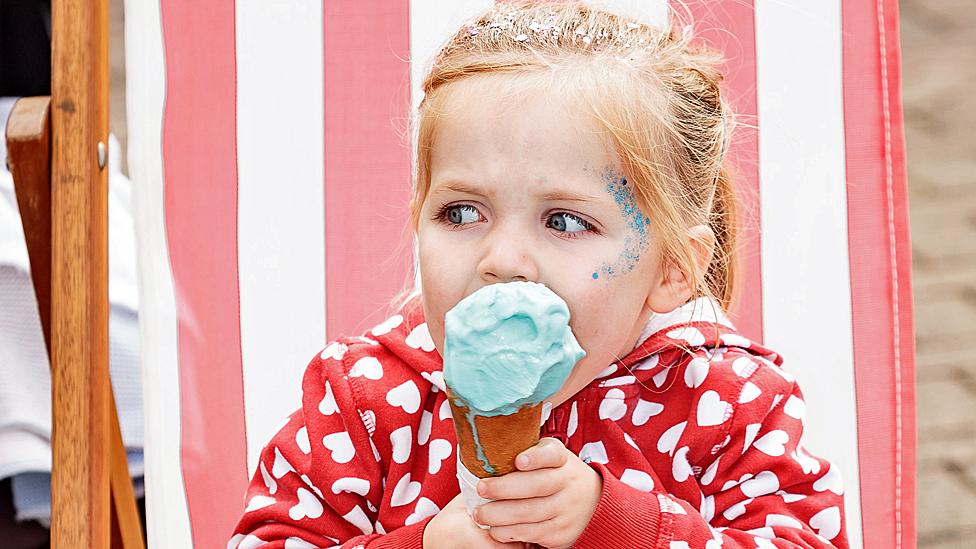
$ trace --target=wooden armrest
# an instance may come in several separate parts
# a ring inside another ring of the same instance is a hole
[[[15,104],[8,118],[6,130],[7,154],[7,165],[13,176],[15,191],[26,238],[32,278],[46,344],[50,350],[51,225],[51,186],[50,96],[21,98]]]

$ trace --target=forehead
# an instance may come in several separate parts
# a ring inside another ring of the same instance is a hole
[[[574,181],[582,177],[601,185],[601,176],[608,168],[619,174],[620,163],[603,130],[569,90],[564,89],[552,82],[540,81],[540,77],[521,75],[522,81],[517,77],[492,75],[469,77],[451,84],[439,101],[431,144],[430,166],[432,186],[445,179],[476,177],[492,181],[517,176],[521,179],[556,181]]]

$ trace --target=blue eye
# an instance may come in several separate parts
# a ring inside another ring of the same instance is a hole
[[[574,233],[587,231],[593,229],[592,225],[583,219],[575,215],[565,212],[559,212],[547,217],[546,226],[560,232]]]
[[[481,216],[477,209],[473,206],[464,204],[445,207],[441,215],[449,223],[455,225],[463,225],[481,221]]]

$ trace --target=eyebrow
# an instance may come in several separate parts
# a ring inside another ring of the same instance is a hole
[[[600,197],[585,194],[575,193],[563,190],[554,190],[541,195],[542,199],[548,201],[591,202],[600,202],[605,201]],[[432,192],[449,191],[486,197],[490,197],[493,193],[458,181],[450,181],[438,187]]]

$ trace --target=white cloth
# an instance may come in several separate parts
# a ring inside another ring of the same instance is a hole
[[[11,174],[7,171],[5,146],[0,146],[0,478],[14,476],[14,502],[18,520],[36,519],[45,523],[50,516],[51,422],[51,389],[49,364],[29,269],[29,261]],[[135,242],[130,195],[130,182],[118,169],[120,162],[120,147],[114,136],[110,136],[109,155],[109,366],[123,440],[130,453],[130,473],[134,476],[142,476],[142,451],[144,438],[140,368],[139,363],[138,298],[135,263]],[[13,99],[0,97],[0,129],[4,129]],[[19,476],[31,473],[40,475]]]

